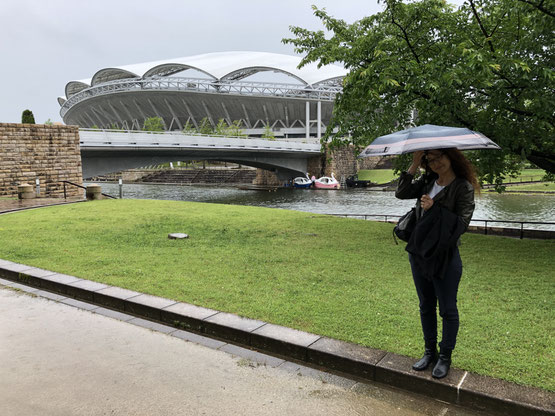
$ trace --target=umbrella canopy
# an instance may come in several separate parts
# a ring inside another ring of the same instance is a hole
[[[428,150],[446,148],[456,148],[460,150],[493,149],[501,149],[498,145],[480,133],[464,128],[440,126],[427,124],[421,126],[415,127],[378,137],[360,153],[360,157],[395,155],[410,153],[421,150]]]

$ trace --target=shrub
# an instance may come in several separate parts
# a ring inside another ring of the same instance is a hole
[[[163,119],[160,117],[151,117],[146,119],[145,118],[143,129],[145,131],[153,131],[151,132],[163,131],[165,130],[164,125]]]
[[[29,110],[27,109],[23,111],[22,116],[22,123],[31,124],[35,124],[35,121],[33,113]]]

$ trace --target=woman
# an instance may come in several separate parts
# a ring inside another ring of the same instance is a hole
[[[417,198],[416,215],[418,221],[407,245],[413,277],[420,304],[420,313],[425,345],[424,357],[413,365],[413,370],[422,371],[435,363],[432,373],[433,378],[442,378],[447,375],[451,364],[451,355],[456,343],[456,338],[459,326],[459,318],[457,306],[457,293],[462,271],[462,265],[458,249],[459,237],[468,228],[474,209],[474,190],[479,188],[472,165],[459,150],[452,148],[414,152],[412,163],[408,171],[401,174],[396,194],[398,199],[408,199]],[[439,301],[439,314],[442,319],[442,336],[439,355],[437,351],[437,322],[436,305]],[[418,180],[413,181],[414,175],[421,166],[427,170]]]

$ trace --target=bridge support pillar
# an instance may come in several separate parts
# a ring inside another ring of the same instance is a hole
[[[358,173],[356,154],[354,146],[350,145],[342,148],[331,150],[326,148],[326,157],[323,158],[324,166],[324,172],[326,176],[330,176],[332,172],[333,172],[337,180],[341,180],[342,177],[347,178]]]

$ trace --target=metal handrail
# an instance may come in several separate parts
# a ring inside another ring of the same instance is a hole
[[[63,117],[72,106],[87,99],[97,96],[116,93],[121,91],[154,90],[189,91],[258,96],[269,96],[301,98],[316,100],[334,101],[336,94],[342,91],[342,87],[325,85],[319,85],[315,87],[310,87],[305,85],[261,82],[244,82],[215,81],[206,79],[171,77],[153,77],[149,78],[130,78],[107,82],[84,89],[74,94],[65,101],[61,107],[59,114]]]
[[[316,138],[305,139],[305,137],[297,138],[285,138],[279,137],[272,139],[266,139],[259,137],[253,137],[245,135],[237,136],[213,133],[206,134],[193,131],[159,131],[130,130],[120,129],[85,128],[84,128],[79,128],[79,131],[89,132],[110,133],[138,134],[161,135],[165,135],[174,136],[178,135],[185,136],[227,138],[242,139],[251,141],[256,140],[261,140],[271,142],[284,142],[306,144],[319,144],[320,140]]]
[[[488,223],[497,223],[516,224],[520,224],[520,239],[522,239],[524,234],[524,224],[541,225],[555,225],[555,222],[528,221],[506,220],[480,219],[472,219],[471,222],[484,222],[484,234],[487,235],[488,233]],[[329,215],[343,217],[363,217],[365,221],[370,217],[382,217],[384,218],[383,222],[388,222],[388,218],[399,218],[403,215],[387,214],[349,214],[331,213],[325,215]],[[530,230],[528,227],[526,230]]]
[[[64,193],[64,199],[67,199],[66,187],[66,183],[86,190],[87,188],[84,186],[74,183],[73,182],[64,180],[65,181],[60,181],[63,183]],[[108,194],[102,193],[100,194],[104,196],[113,199],[117,199],[117,198]]]

